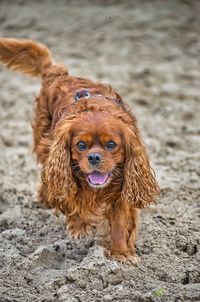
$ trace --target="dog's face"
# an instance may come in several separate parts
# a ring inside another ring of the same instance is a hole
[[[83,190],[86,184],[93,190],[103,189],[108,186],[108,196],[115,195],[121,193],[121,198],[126,202],[137,207],[143,207],[152,202],[153,198],[158,194],[158,187],[153,174],[151,170],[145,150],[143,146],[134,120],[131,122],[126,113],[111,112],[101,111],[84,110],[82,111],[76,111],[73,115],[62,118],[58,123],[54,133],[54,140],[50,147],[48,156],[43,169],[43,178],[48,188],[49,192],[59,200],[63,198],[73,199],[80,187],[80,184],[84,184]]]
[[[91,115],[90,118],[81,119],[79,124],[75,124],[72,129],[70,146],[71,156],[73,163],[73,173],[80,179],[85,179],[92,188],[102,188],[108,185],[113,180],[117,178],[123,178],[123,174],[120,175],[120,164],[123,163],[125,155],[123,139],[122,134],[118,125],[118,121],[112,117],[101,114],[96,115]]]

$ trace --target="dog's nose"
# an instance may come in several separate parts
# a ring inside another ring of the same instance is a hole
[[[89,162],[91,165],[96,165],[100,164],[101,160],[102,160],[102,156],[98,153],[90,153],[90,155],[89,153],[87,157]]]

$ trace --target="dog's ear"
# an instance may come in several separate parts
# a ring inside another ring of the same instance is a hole
[[[46,69],[52,65],[52,61],[50,52],[47,47],[39,43],[30,40],[26,40],[7,38],[0,38],[0,62],[4,63],[8,68],[18,70],[31,76],[42,76]]]
[[[127,202],[132,206],[140,208],[147,207],[150,203],[154,203],[156,197],[159,193],[159,187],[156,181],[155,177],[154,172],[150,166],[148,157],[145,148],[142,143],[139,133],[139,131],[136,126],[130,126],[125,128],[124,129],[126,156],[124,170],[124,180],[122,193],[121,195],[123,200]]]
[[[42,178],[47,187],[48,191],[48,200],[51,205],[56,208],[63,212],[64,212],[67,207],[66,201],[73,200],[77,190],[76,184],[72,174],[71,164],[70,145],[70,136],[72,121],[65,121],[62,126],[55,130],[55,139],[51,147],[47,158],[44,164],[42,174]]]

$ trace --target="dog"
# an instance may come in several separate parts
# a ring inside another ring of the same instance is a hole
[[[94,224],[98,227],[102,221],[108,221],[110,239],[106,248],[110,257],[121,262],[129,262],[137,264],[138,260],[135,250],[136,233],[141,209],[155,202],[159,192],[159,187],[152,169],[137,126],[136,118],[122,99],[110,86],[94,82],[88,79],[71,76],[66,68],[53,62],[49,49],[40,43],[29,40],[22,40],[7,38],[0,38],[0,61],[11,69],[18,70],[28,75],[42,77],[42,86],[39,96],[36,100],[35,114],[33,123],[34,151],[42,168],[41,175],[41,182],[38,194],[40,201],[47,204],[58,212],[63,213],[66,217],[69,233],[76,239],[86,235]]]

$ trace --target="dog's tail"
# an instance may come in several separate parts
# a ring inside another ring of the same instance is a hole
[[[4,63],[8,68],[21,71],[31,76],[42,76],[46,69],[50,67],[53,63],[52,61],[51,54],[47,47],[37,42],[29,40],[6,38],[0,38],[0,62]]]

